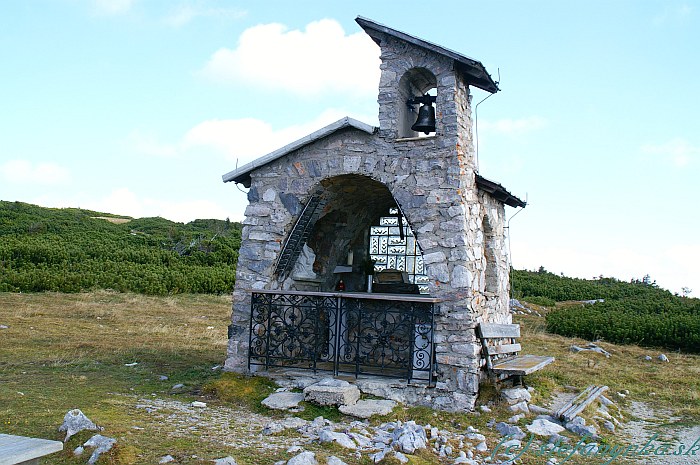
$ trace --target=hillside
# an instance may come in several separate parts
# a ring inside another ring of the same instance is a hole
[[[603,277],[593,280],[578,279],[558,276],[540,268],[540,272],[514,270],[512,276],[513,295],[528,302],[551,307],[547,315],[547,331],[561,335],[594,340],[601,339],[617,343],[664,347],[673,350],[700,353],[700,299],[678,296],[645,280],[635,280],[628,282]]]
[[[77,292],[95,289],[110,289],[154,295],[178,293],[229,293],[233,287],[240,240],[241,224],[218,220],[196,220],[187,224],[177,223],[161,218],[146,218],[136,219],[74,208],[59,209],[45,208],[19,202],[0,201],[0,291],[29,292],[49,291]]]

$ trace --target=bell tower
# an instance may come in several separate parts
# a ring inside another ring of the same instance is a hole
[[[432,137],[437,138],[436,145],[442,148],[457,147],[472,172],[475,168],[471,118],[471,99],[469,86],[474,86],[492,93],[499,91],[497,83],[493,81],[481,63],[465,56],[424,40],[382,25],[366,18],[358,17],[357,22],[381,49],[381,74],[378,97],[379,108],[380,136],[389,141],[399,142],[422,137]]]

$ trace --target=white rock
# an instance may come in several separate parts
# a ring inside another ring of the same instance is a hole
[[[229,456],[225,457],[214,460],[214,464],[217,465],[237,465],[237,463],[233,457]]]
[[[313,452],[306,451],[299,454],[291,458],[287,463],[287,465],[318,465],[318,463]]]
[[[337,444],[345,448],[354,450],[357,447],[355,443],[347,434],[343,433],[335,432],[325,429],[319,432],[319,441],[322,443],[328,443],[332,442]]]
[[[546,419],[536,419],[531,424],[526,426],[526,429],[530,432],[542,436],[550,436],[553,434],[558,434],[566,429],[562,426],[552,422]]]
[[[511,405],[516,404],[523,401],[528,402],[531,400],[531,396],[528,390],[523,388],[512,388],[508,389],[503,389],[500,394],[502,399],[504,399],[507,403]]]
[[[94,447],[95,449],[92,454],[88,461],[88,465],[92,465],[97,462],[101,454],[110,450],[116,442],[116,440],[112,438],[106,437],[98,434],[93,436],[84,443],[82,447]]]
[[[510,411],[517,414],[518,413],[525,413],[525,414],[529,413],[529,410],[527,402],[523,400],[523,401],[514,404],[509,406]]]
[[[304,393],[284,392],[276,392],[271,394],[260,403],[268,408],[278,410],[286,410],[298,407],[300,402],[304,400]]]
[[[83,454],[84,452],[84,448],[81,446],[77,446],[73,451],[73,455],[75,456],[79,456]]]
[[[662,362],[669,362],[669,360],[665,354],[661,354],[656,358]]]
[[[327,465],[347,465],[346,463],[339,458],[335,456],[329,456],[327,459]]]
[[[80,431],[87,430],[99,431],[102,429],[99,427],[85,416],[83,412],[79,409],[73,409],[65,414],[62,425],[59,428],[59,432],[66,431],[66,436],[63,442],[67,442],[69,438]]]
[[[191,404],[192,407],[199,408],[206,408],[207,406],[207,404],[203,402],[197,401],[193,401]]]
[[[373,400],[369,399],[367,400],[358,400],[354,405],[342,405],[338,408],[343,414],[361,418],[369,418],[374,415],[386,415],[390,413],[397,404],[394,401],[385,399]]]
[[[161,457],[158,463],[161,464],[170,463],[175,461],[174,457],[170,456],[172,455],[167,455],[162,457]]]

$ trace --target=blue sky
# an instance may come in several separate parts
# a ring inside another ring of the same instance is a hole
[[[528,200],[528,207],[511,221],[512,262],[516,268],[538,268],[585,278],[601,275],[627,280],[648,274],[662,286],[679,293],[685,286],[700,294],[700,223],[696,201],[700,193],[700,89],[700,1],[516,1],[368,2],[289,1],[243,2],[202,0],[10,0],[0,3],[0,199],[57,207],[79,207],[133,216],[162,216],[179,222],[206,217],[240,220],[247,200],[235,185],[222,183],[221,174],[347,115],[371,124],[377,123],[378,49],[353,21],[358,14],[481,60],[503,89],[478,107],[480,173]],[[476,89],[475,103],[487,95]]]

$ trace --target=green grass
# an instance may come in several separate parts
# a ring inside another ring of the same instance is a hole
[[[101,434],[118,439],[116,448],[100,460],[100,464],[152,464],[168,453],[180,463],[204,464],[216,458],[232,455],[242,465],[270,463],[291,458],[284,447],[261,448],[206,438],[213,433],[244,440],[252,433],[236,427],[235,417],[251,417],[262,414],[271,419],[283,417],[282,413],[265,410],[258,402],[275,388],[268,379],[212,371],[213,366],[222,364],[226,350],[226,327],[230,320],[230,297],[203,295],[156,297],[102,291],[90,293],[66,294],[49,293],[31,294],[0,293],[0,323],[10,326],[0,332],[0,432],[59,440],[64,439],[57,429],[68,409],[79,408],[105,430]],[[526,379],[538,391],[533,401],[541,405],[564,385],[608,384],[613,392],[628,388],[630,400],[644,401],[683,417],[681,423],[694,426],[700,419],[700,356],[667,353],[672,363],[644,362],[641,356],[657,352],[637,347],[600,343],[613,356],[607,359],[598,354],[571,354],[568,346],[585,342],[544,332],[544,319],[526,316],[518,318],[522,326],[524,353],[555,355],[558,361]],[[438,412],[424,407],[398,406],[389,416],[371,418],[371,425],[393,420],[412,421],[462,433],[470,424],[484,433],[491,448],[501,440],[499,434],[485,426],[490,419],[503,420],[511,415],[498,400],[493,386],[483,385],[478,403],[496,402],[492,414]],[[167,421],[168,410],[160,418],[134,406],[144,399],[159,399],[187,404],[194,400],[206,401],[211,408],[231,409],[232,421],[227,431],[213,431],[202,428],[192,434]],[[75,458],[70,452],[94,433],[83,431],[69,441],[64,452],[53,455],[42,463],[68,465],[85,464],[87,457]],[[306,449],[316,452],[321,464],[330,455],[337,455],[350,465],[369,465],[368,455],[356,459],[352,453],[311,443]],[[305,411],[297,415],[310,420],[320,415],[335,421],[352,421],[334,409],[305,405]],[[412,464],[435,464],[444,463],[428,451],[409,457]],[[297,434],[289,431],[269,439],[291,442]],[[524,457],[525,465],[543,465],[542,457]],[[577,458],[572,464],[594,464],[595,460]],[[171,392],[173,384],[185,383],[183,391]],[[139,362],[137,366],[127,367],[125,363]],[[159,375],[170,377],[160,382]]]

